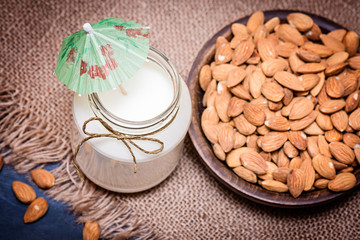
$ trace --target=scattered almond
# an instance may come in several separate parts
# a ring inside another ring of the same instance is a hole
[[[29,185],[25,183],[18,181],[13,181],[12,184],[12,189],[15,195],[18,200],[24,203],[30,203],[36,199],[36,194],[33,188]]]
[[[48,204],[46,200],[44,198],[40,197],[31,202],[26,211],[24,217],[24,221],[25,223],[29,223],[37,221],[39,219],[44,216],[48,209]]]
[[[99,239],[101,231],[99,224],[95,221],[87,221],[85,224],[83,231],[83,240],[95,240]]]
[[[55,181],[55,179],[53,175],[48,171],[44,169],[35,169],[30,171],[30,174],[33,180],[40,188],[44,188],[45,189],[50,188],[54,185]]]

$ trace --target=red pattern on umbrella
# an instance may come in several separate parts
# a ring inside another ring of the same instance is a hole
[[[80,76],[81,76],[85,73],[87,72],[87,63],[86,62],[82,60],[81,63],[80,72]]]
[[[72,48],[69,52],[67,56],[67,58],[66,62],[71,62],[71,63],[75,62],[76,50],[76,48]]]

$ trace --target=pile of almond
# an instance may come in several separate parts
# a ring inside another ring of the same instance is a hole
[[[360,56],[357,52],[359,45],[359,37],[355,32],[338,29],[325,34],[313,21],[310,17],[302,13],[290,13],[283,24],[277,16],[264,23],[264,15],[261,11],[253,13],[246,25],[236,23],[232,25],[232,39],[221,37],[217,38],[214,62],[201,68],[199,79],[200,86],[204,91],[203,104],[205,108],[201,118],[203,132],[212,145],[214,154],[223,161],[240,177],[249,182],[258,184],[268,190],[278,192],[289,192],[295,199],[304,191],[327,188],[334,192],[350,190],[356,183],[355,170],[360,164],[360,111],[359,107],[360,63]]]

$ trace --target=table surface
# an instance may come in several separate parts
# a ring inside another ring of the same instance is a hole
[[[32,1],[24,0],[0,1],[0,14],[1,18],[0,31],[0,87],[11,85],[20,91],[21,95],[27,99],[27,103],[36,109],[40,123],[32,122],[33,126],[45,127],[40,120],[45,119],[47,128],[56,130],[56,137],[68,144],[72,93],[53,76],[62,39],[71,33],[78,31],[85,22],[94,23],[108,17],[117,17],[138,22],[151,28],[150,45],[160,50],[172,61],[182,77],[186,79],[196,55],[206,41],[219,29],[236,19],[246,16],[257,10],[296,9],[323,16],[347,28],[360,32],[360,1],[356,0],[303,0],[295,1],[273,0],[220,0],[216,1],[200,0],[188,0],[180,1],[163,0],[153,1],[149,0],[137,1],[132,0],[78,1],[67,0],[61,1]],[[119,208],[124,206],[131,210],[131,215],[142,221],[142,225],[147,227],[163,238],[178,239],[359,239],[360,229],[360,190],[335,202],[315,208],[300,210],[287,210],[268,207],[251,202],[235,194],[216,180],[201,162],[190,140],[186,137],[183,155],[175,171],[163,183],[152,189],[138,194],[118,194],[110,193],[106,198],[115,197]],[[23,215],[26,209],[25,205],[16,200],[11,190],[11,181],[17,179],[26,180],[27,176],[17,174],[9,165],[0,172],[0,239],[81,239],[82,225],[76,223],[69,208],[44,196],[50,203],[49,212],[38,222],[27,225],[23,223]],[[0,146],[4,142],[11,146],[14,140],[0,132]],[[67,194],[58,194],[60,199],[75,201]],[[22,153],[21,145],[13,145],[18,154]],[[42,190],[37,190],[39,195],[43,194]]]

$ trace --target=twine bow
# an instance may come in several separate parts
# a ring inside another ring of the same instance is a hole
[[[159,131],[153,133],[141,135],[130,135],[119,132],[115,130],[110,126],[102,119],[98,117],[92,117],[85,121],[82,127],[83,133],[89,136],[84,138],[78,145],[73,156],[72,160],[77,173],[83,182],[84,178],[77,163],[76,158],[77,155],[81,146],[87,141],[94,138],[107,137],[114,138],[121,141],[127,148],[131,154],[133,159],[134,165],[134,172],[136,173],[137,169],[136,168],[136,159],[134,154],[130,146],[130,144],[147,154],[156,154],[162,151],[164,147],[164,143],[158,139],[154,138],[146,137],[147,136],[155,133]],[[99,121],[110,133],[89,133],[86,129],[87,124],[93,121]],[[144,149],[135,143],[134,144],[133,140],[137,140],[150,141],[160,144],[160,148],[150,151]],[[169,125],[168,124],[161,128],[160,131]]]

